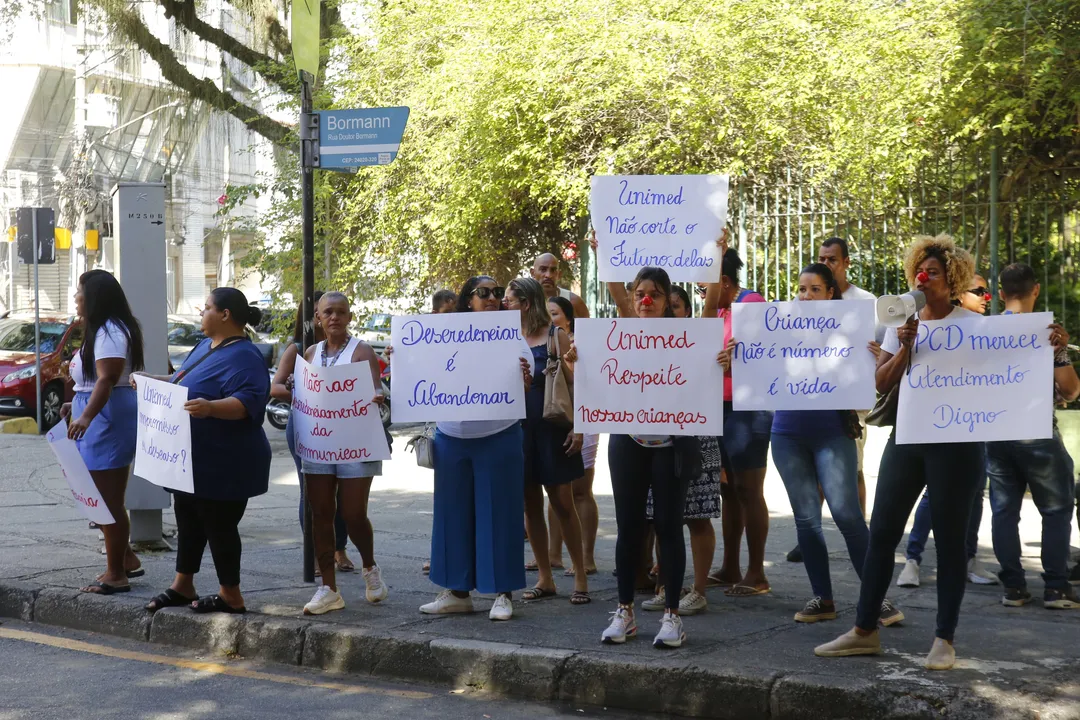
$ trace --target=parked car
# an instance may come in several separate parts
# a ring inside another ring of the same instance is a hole
[[[389,344],[391,339],[391,321],[392,315],[388,313],[372,313],[360,324],[357,334],[358,339],[368,343],[376,353],[382,355]]]
[[[32,312],[12,312],[0,321],[0,413],[36,415],[38,404],[35,365],[35,318]],[[82,343],[82,327],[73,316],[42,313],[40,320],[42,393],[41,398],[42,420],[46,430],[59,422],[61,405],[73,399],[73,383],[64,372],[63,364],[71,359]]]
[[[180,368],[184,360],[194,347],[205,338],[201,328],[200,318],[174,315],[168,316],[168,337],[169,359],[174,371]],[[270,342],[265,342],[250,328],[245,328],[245,332],[261,351],[269,369],[273,366],[277,353],[275,345]]]

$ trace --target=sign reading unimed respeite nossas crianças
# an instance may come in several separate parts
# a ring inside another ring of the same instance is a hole
[[[369,362],[347,363],[324,368],[309,363],[297,356],[291,410],[294,420],[296,454],[303,459],[320,464],[337,464],[389,460],[391,455],[377,406],[373,401],[376,392]]]
[[[598,280],[603,281],[630,281],[644,266],[662,267],[674,282],[717,282],[720,276],[720,254],[716,244],[726,221],[729,182],[726,175],[643,176],[593,176],[590,200],[591,221],[598,240]]]
[[[396,316],[392,318],[392,360],[394,391],[391,411],[394,422],[423,422],[521,419],[525,417],[524,388],[520,359],[527,350],[520,332],[520,314],[516,312],[472,312],[430,315]]]
[[[46,434],[46,438],[58,461],[80,513],[90,521],[102,525],[110,525],[116,521],[106,505],[91,476],[75,442],[68,438],[68,428],[66,420],[62,420]]]
[[[733,410],[867,410],[873,407],[876,397],[874,377],[876,359],[868,347],[875,335],[875,303],[870,300],[825,300],[767,303],[737,303],[732,306],[732,335],[736,342],[732,365]]]
[[[1053,322],[1052,312],[987,317],[973,316],[962,318],[920,322],[909,372],[901,379],[895,442],[902,444],[1003,441],[1049,438],[1052,434],[1053,410],[1053,349],[1049,342],[1048,325]]]
[[[723,324],[715,319],[580,319],[575,322],[575,343],[578,355],[574,368],[575,432],[629,433],[645,435],[723,435],[723,371],[715,359],[722,346]]]
[[[194,488],[191,461],[191,416],[184,408],[188,398],[188,387],[164,382],[145,376],[136,376],[138,408],[137,440],[134,473],[156,485],[192,494]]]

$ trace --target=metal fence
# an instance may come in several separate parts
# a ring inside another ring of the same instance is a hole
[[[758,291],[768,300],[789,300],[794,296],[799,270],[815,260],[822,240],[835,236],[846,238],[851,252],[850,281],[879,295],[907,291],[902,269],[902,253],[913,235],[948,233],[975,255],[977,271],[990,281],[996,298],[997,273],[1010,262],[1026,262],[1034,268],[1041,281],[1040,309],[1051,310],[1076,333],[1080,333],[1080,294],[1077,290],[1077,266],[1074,260],[1080,252],[1080,222],[1075,211],[1080,205],[1080,168],[1065,169],[1020,186],[994,172],[994,158],[977,158],[969,164],[953,163],[928,171],[903,193],[863,193],[864,200],[830,182],[795,179],[790,173],[780,182],[761,182],[746,178],[733,179],[729,203],[729,221],[735,246],[745,262],[743,286]],[[590,252],[581,252],[581,278],[584,297],[597,316],[610,316],[616,311],[605,288],[598,281]]]

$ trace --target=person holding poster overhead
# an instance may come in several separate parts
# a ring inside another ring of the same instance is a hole
[[[522,334],[533,358],[533,379],[525,397],[526,417],[522,424],[524,439],[525,521],[539,573],[536,585],[522,593],[525,601],[554,596],[556,592],[549,555],[547,528],[545,524],[544,495],[546,491],[564,534],[575,573],[571,604],[582,605],[591,602],[584,563],[581,527],[573,497],[572,483],[585,474],[581,455],[582,435],[574,433],[572,427],[562,427],[544,418],[549,343],[554,341],[553,347],[569,351],[570,340],[566,333],[553,325],[540,284],[532,278],[519,278],[510,283],[506,291],[507,309],[521,313]],[[573,370],[565,361],[562,368],[572,393]]]
[[[734,597],[747,597],[766,594],[771,591],[764,569],[764,555],[769,526],[769,514],[764,495],[764,483],[768,462],[768,452],[773,413],[766,411],[733,411],[732,379],[729,365],[724,378],[724,431],[721,440],[722,458],[728,481],[722,488],[722,529],[724,541],[724,555],[721,569],[710,576],[719,585],[728,587],[724,594]],[[707,287],[703,317],[720,317],[724,323],[724,345],[726,352],[733,347],[731,307],[734,303],[766,301],[760,294],[740,287],[739,276],[743,263],[736,250],[726,248],[727,229],[725,229],[720,281]],[[748,550],[748,566],[745,575],[740,571],[740,546],[744,528],[746,534]]]
[[[388,598],[388,589],[381,577],[381,570],[375,561],[373,530],[367,511],[371,485],[374,476],[382,475],[382,461],[325,464],[303,458],[302,462],[312,514],[314,551],[323,581],[302,611],[307,615],[318,615],[346,607],[336,584],[335,541],[334,517],[340,509],[349,535],[361,553],[367,601],[374,604]],[[319,367],[327,368],[352,363],[367,363],[375,389],[381,387],[379,363],[372,347],[347,333],[352,317],[349,300],[342,292],[326,292],[319,301],[316,311],[325,339],[306,350],[305,361]],[[382,403],[386,398],[377,390],[373,402]]]
[[[188,399],[184,406],[191,418],[193,495],[171,489],[177,528],[176,576],[171,586],[145,606],[151,612],[166,607],[189,605],[196,613],[246,613],[240,588],[241,542],[238,527],[250,498],[267,493],[272,453],[263,428],[270,383],[263,356],[245,334],[245,326],[259,324],[262,311],[248,304],[242,291],[224,286],[211,291],[202,313],[201,329],[207,338],[194,347],[175,376],[159,378],[188,388]],[[220,585],[217,593],[199,598],[194,583],[208,543]],[[139,375],[132,375],[132,386],[136,385]]]
[[[901,540],[908,517],[925,486],[930,491],[932,523],[936,540],[938,560],[938,608],[935,638],[925,664],[931,670],[951,669],[955,663],[954,637],[967,578],[965,538],[972,500],[983,482],[983,444],[977,442],[955,443],[897,444],[895,428],[886,444],[881,461],[855,627],[832,642],[816,647],[817,656],[832,657],[881,653],[878,626],[884,599],[894,572],[894,551]],[[925,294],[926,306],[901,327],[887,329],[877,365],[876,380],[878,392],[884,395],[905,380],[920,320],[957,319],[976,315],[951,303],[967,290],[975,268],[971,256],[947,235],[916,237],[904,256],[904,272],[910,286]]]
[[[523,434],[520,420],[438,421],[434,438],[434,470],[435,476],[430,580],[445,589],[431,602],[419,607],[424,614],[473,613],[472,590],[498,595],[488,615],[492,621],[509,621],[513,616],[512,592],[526,587],[525,572],[520,551],[524,530],[524,467]],[[456,312],[499,312],[505,291],[490,276],[475,276],[466,281],[459,294]],[[532,355],[522,340],[519,362],[526,392],[532,381]]]
[[[829,567],[829,555],[821,525],[821,503],[819,492],[823,493],[833,518],[846,543],[849,557],[857,574],[861,575],[868,545],[869,533],[861,507],[858,489],[856,437],[862,433],[857,414],[850,410],[779,410],[774,413],[771,438],[773,460],[785,486],[794,515],[799,545],[814,596],[794,618],[796,622],[810,623],[837,618]],[[797,302],[842,300],[841,292],[829,268],[825,264],[815,263],[803,268],[798,281]],[[881,623],[890,625],[903,621],[904,615],[885,599],[881,611]],[[865,351],[872,354],[876,351],[872,342]]]
[[[296,360],[303,342],[303,308],[298,306],[293,333],[293,341],[281,356],[271,387],[271,394],[274,398],[291,404]],[[338,507],[334,518],[335,540],[335,562],[336,570],[342,572],[351,572],[356,569],[346,551],[348,536],[346,525],[341,513],[341,499],[339,487]],[[299,516],[301,529],[303,529],[305,512],[305,487],[301,459],[296,450],[295,414],[290,412],[285,431],[289,450],[295,465],[300,482]],[[317,314],[313,321],[315,342],[322,342],[325,338]],[[316,308],[324,292],[316,290],[313,297]],[[322,573],[316,568],[317,575]]]
[[[81,591],[107,595],[130,590],[129,578],[142,576],[145,572],[129,544],[130,524],[124,505],[130,466],[135,457],[137,426],[137,397],[129,382],[130,372],[144,368],[142,331],[117,280],[105,270],[91,270],[80,277],[75,297],[76,313],[82,318],[84,343],[70,362],[70,374],[74,384],[75,396],[73,402],[62,407],[61,416],[70,417],[67,436],[75,442],[97,488],[115,521],[100,528],[105,538],[107,571]]]
[[[682,526],[688,480],[675,474],[676,461],[673,437],[669,435],[631,434],[609,436],[608,457],[617,521],[616,565],[618,592],[618,605],[613,618],[601,639],[604,644],[621,644],[636,636],[638,631],[633,606],[637,569],[647,533],[646,510],[650,489],[653,495],[655,531],[665,583],[665,611],[653,645],[658,648],[679,648],[686,639],[679,608],[679,601],[685,573],[686,555]],[[667,272],[661,268],[643,267],[628,288],[622,282],[608,282],[608,290],[618,307],[620,317],[649,319],[674,318],[671,302],[672,286]],[[597,250],[596,233],[590,233],[590,244]],[[576,347],[572,347],[568,360],[577,361]]]

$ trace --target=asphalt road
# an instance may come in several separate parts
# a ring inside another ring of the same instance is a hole
[[[118,641],[88,633],[49,629],[6,620],[0,627],[0,720],[98,719],[163,720],[309,718],[327,720],[376,717],[450,720],[514,718],[604,718],[612,720],[649,717],[508,700],[494,699],[467,688],[456,689],[397,684],[317,673],[279,666],[259,666],[238,658],[202,657],[151,644]]]

